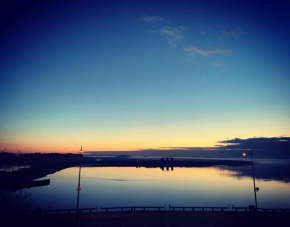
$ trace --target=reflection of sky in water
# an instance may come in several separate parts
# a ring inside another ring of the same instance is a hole
[[[215,167],[193,168],[174,168],[174,171],[162,171],[157,168],[111,167],[86,167],[82,169],[81,181],[80,206],[82,208],[106,206],[157,205],[171,204],[177,206],[226,206],[230,205],[241,206],[246,206],[254,204],[253,184],[252,178],[240,176],[241,166],[234,173],[234,168],[228,169]],[[75,208],[76,204],[78,173],[78,167],[63,170],[47,177],[52,180],[49,186],[28,189],[35,201],[35,207],[49,208]],[[265,181],[257,179],[256,183],[260,190],[258,193],[258,206],[266,208],[290,208],[290,184],[278,181],[270,180]]]

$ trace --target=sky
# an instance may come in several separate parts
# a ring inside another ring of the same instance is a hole
[[[269,1],[189,1],[179,0],[173,1],[12,1],[0,4],[0,150],[31,152],[71,152],[78,151],[81,145],[88,151],[120,151],[167,147],[210,147],[223,140],[238,138],[290,136],[290,130],[290,43],[290,1],[273,0]]]

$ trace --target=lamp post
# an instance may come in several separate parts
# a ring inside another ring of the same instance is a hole
[[[255,180],[255,176],[253,162],[253,152],[251,151],[247,152],[244,152],[243,155],[244,157],[248,155],[249,153],[251,157],[252,169],[253,185],[254,189],[255,205],[256,209],[258,208],[257,201],[257,197],[256,192],[260,191],[259,190],[259,187],[256,187]]]
[[[78,183],[77,192],[78,190],[77,199],[77,214],[76,216],[78,222],[79,205],[79,196],[81,188],[80,184],[81,170],[81,165],[82,153],[81,155],[82,151],[82,147],[81,145],[80,154],[80,159],[79,172]]]

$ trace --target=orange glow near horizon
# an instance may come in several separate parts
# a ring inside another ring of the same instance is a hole
[[[248,124],[228,125],[223,126],[221,123],[211,127],[202,125],[196,126],[183,124],[179,125],[173,124],[169,125],[134,128],[120,129],[108,129],[101,132],[90,129],[87,131],[80,131],[58,130],[38,133],[34,131],[20,132],[2,135],[0,139],[0,151],[4,150],[15,153],[18,149],[25,153],[28,152],[43,152],[78,153],[81,145],[83,145],[83,151],[131,151],[143,149],[158,149],[164,147],[214,147],[218,141],[229,139],[238,138],[247,139],[255,136],[268,137],[275,137],[283,135],[285,131],[284,127],[274,130],[270,125],[252,128],[249,130]],[[238,131],[234,126],[240,126]]]

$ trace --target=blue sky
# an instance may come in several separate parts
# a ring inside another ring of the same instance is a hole
[[[27,151],[71,151],[83,145],[89,150],[126,150],[178,146],[213,146],[216,141],[237,137],[244,138],[259,136],[267,137],[289,135],[290,124],[289,117],[290,108],[289,99],[290,83],[289,48],[290,32],[289,3],[285,1],[245,1],[241,2],[225,1],[161,1],[157,2],[119,1],[85,1],[81,2],[49,1],[16,1],[4,4],[1,11],[0,66],[1,81],[0,98],[0,148],[10,150],[21,149]]]

